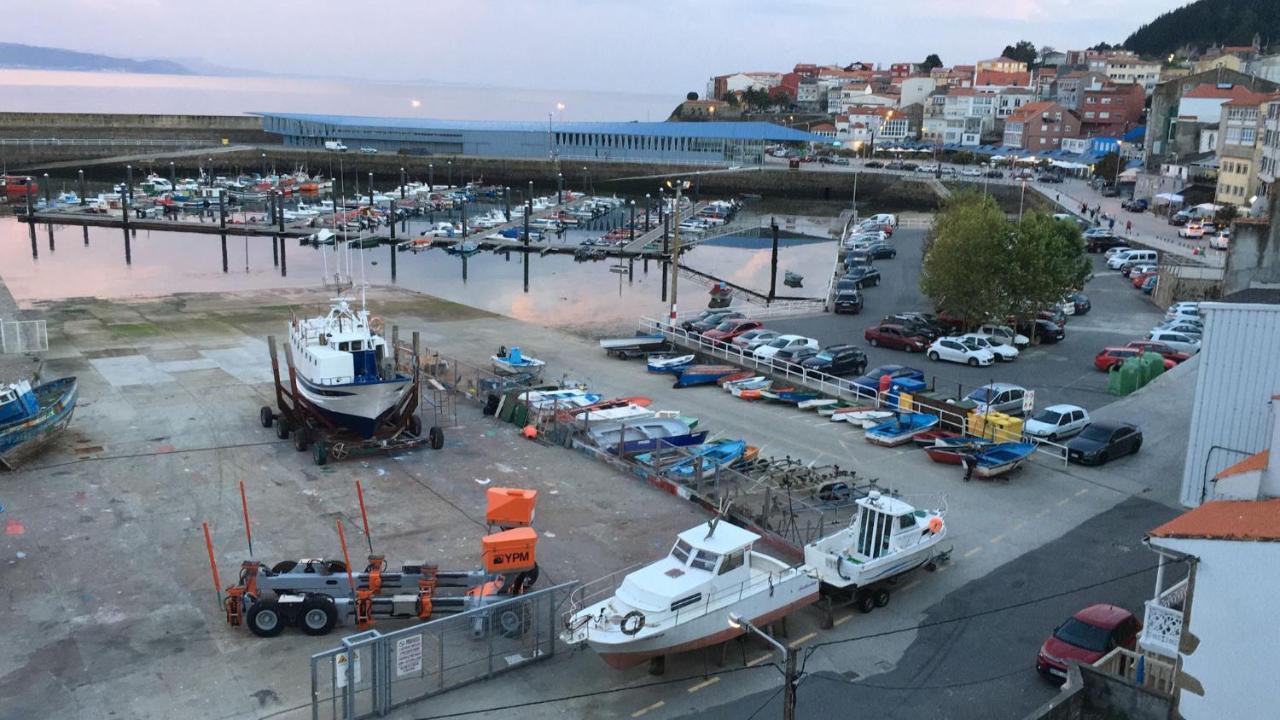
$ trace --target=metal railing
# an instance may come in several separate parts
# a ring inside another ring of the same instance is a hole
[[[1166,695],[1172,695],[1176,674],[1175,665],[1148,655],[1143,655],[1127,649],[1118,647],[1093,664],[1096,669],[1122,679],[1134,685]]]
[[[1141,646],[1169,657],[1177,658],[1184,617],[1183,610],[1189,581],[1186,578],[1162,591],[1154,600],[1145,601],[1144,624],[1140,638]]]
[[[570,582],[517,596],[490,605],[385,634],[372,630],[343,638],[341,646],[310,656],[311,719],[350,720],[386,715],[394,709],[555,655],[561,608],[578,583]]]
[[[0,138],[0,146],[25,146],[29,147],[44,146],[108,146],[131,147],[195,147],[212,146],[218,144],[211,140],[184,140],[105,138],[98,139],[88,138]]]

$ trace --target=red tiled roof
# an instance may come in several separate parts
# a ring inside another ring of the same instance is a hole
[[[1031,118],[1040,116],[1042,113],[1061,110],[1057,103],[1052,101],[1040,101],[1025,105],[1011,113],[1007,119],[1016,122],[1024,122]]]
[[[1249,92],[1243,96],[1224,103],[1224,106],[1256,107],[1280,98],[1280,93],[1261,93]]]
[[[1219,87],[1213,84],[1205,83],[1196,86],[1183,94],[1183,98],[1216,99],[1242,99],[1255,94],[1244,85],[1233,85],[1229,87]]]
[[[1030,72],[1004,72],[992,70],[979,70],[975,80],[975,85],[1021,85],[1025,86],[1030,84]]]
[[[1264,500],[1208,502],[1150,531],[1149,536],[1165,538],[1207,539],[1246,541],[1280,541],[1280,498]]]
[[[1248,472],[1264,470],[1269,465],[1269,451],[1264,450],[1224,469],[1214,476],[1214,480]]]

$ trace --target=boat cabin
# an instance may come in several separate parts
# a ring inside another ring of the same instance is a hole
[[[714,597],[718,591],[728,588],[739,588],[750,579],[751,551],[759,535],[726,522],[711,521],[680,533],[668,556],[629,574],[618,589],[617,597],[627,604],[648,613],[673,612],[702,603]]]
[[[39,402],[26,379],[12,384],[0,385],[0,425],[26,418],[36,414],[39,409]]]
[[[307,380],[315,384],[328,385],[375,383],[381,381],[380,368],[386,354],[386,342],[371,326],[367,311],[356,312],[349,307],[346,301],[338,301],[326,317],[303,320],[294,320],[291,326],[291,339],[296,362]]]
[[[931,532],[925,519],[926,513],[897,498],[883,496],[878,492],[873,491],[866,497],[857,500],[858,514],[851,526],[854,532],[854,545],[846,550],[859,561],[872,561],[916,545],[922,535]]]

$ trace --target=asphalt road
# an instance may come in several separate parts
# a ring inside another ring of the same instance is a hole
[[[883,720],[943,717],[953,720],[1019,719],[1058,693],[1058,687],[1043,680],[1034,668],[1035,653],[1047,635],[1063,620],[1086,605],[1103,602],[1117,604],[1139,614],[1154,588],[1156,556],[1140,545],[1141,529],[1155,527],[1180,513],[1169,506],[1132,497],[1051,542],[1025,554],[942,598],[927,611],[921,625],[938,624],[919,630],[908,650],[890,671],[863,680],[836,667],[813,672],[813,668],[831,666],[825,655],[864,643],[869,654],[882,639],[871,638],[826,649],[818,646],[807,659],[810,675],[802,680],[797,695],[797,718],[849,717],[856,716]],[[781,696],[764,690],[697,713],[697,718],[749,718],[775,718],[781,716]],[[1089,589],[976,617],[969,616],[1122,576],[1128,577]]]
[[[1093,358],[1101,348],[1142,338],[1163,317],[1161,311],[1117,273],[1106,268],[1101,256],[1094,256],[1095,276],[1084,289],[1094,306],[1087,315],[1069,318],[1065,339],[1057,344],[1025,349],[1016,361],[978,369],[950,362],[933,362],[921,355],[867,346],[862,331],[885,316],[906,311],[932,311],[931,303],[919,291],[919,281],[924,230],[899,230],[892,239],[898,250],[898,257],[875,262],[883,277],[879,286],[866,289],[864,310],[858,315],[826,314],[766,321],[769,328],[816,338],[823,346],[848,342],[860,347],[868,354],[869,368],[892,363],[919,367],[938,389],[958,397],[987,382],[1009,382],[1035,390],[1037,408],[1057,403],[1077,404],[1090,410],[1116,399],[1106,393],[1106,374],[1093,368]]]

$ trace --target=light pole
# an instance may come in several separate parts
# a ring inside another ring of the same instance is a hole
[[[429,163],[429,192],[434,191],[434,167],[433,163]]]
[[[645,198],[646,201],[645,206],[645,231],[647,232],[650,227],[650,219],[651,197],[650,193],[646,193]]]
[[[669,322],[674,327],[678,313],[677,294],[677,286],[679,267],[679,257],[681,249],[680,238],[680,207],[681,191],[689,187],[689,181],[675,181],[667,180],[666,185],[674,189],[674,215],[672,219],[673,231],[673,242],[671,254],[671,267],[670,300]]]
[[[756,635],[763,639],[771,645],[782,655],[784,668],[783,720],[794,720],[795,714],[797,679],[796,656],[784,645],[775,639],[735,613],[731,612],[728,615],[728,624],[735,629],[744,629],[747,633]]]
[[[1023,212],[1025,196],[1026,181],[1024,177],[1021,181],[1019,212],[1018,218],[1020,223],[1023,217]]]

